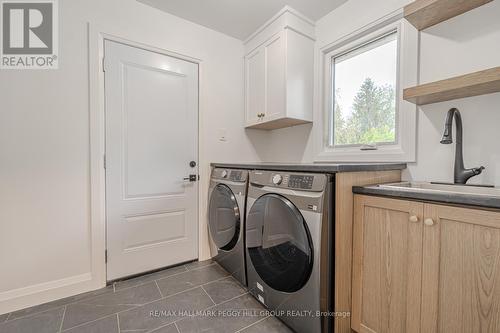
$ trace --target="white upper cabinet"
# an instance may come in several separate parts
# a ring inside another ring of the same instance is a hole
[[[314,23],[290,8],[286,7],[269,21],[245,42],[246,51],[245,62],[245,112],[246,127],[270,130],[312,122],[313,108],[314,37]]]

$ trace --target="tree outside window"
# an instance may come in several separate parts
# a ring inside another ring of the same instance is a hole
[[[396,33],[391,33],[346,53],[333,59],[334,70],[333,85],[335,92],[333,100],[333,125],[332,142],[334,146],[360,145],[371,144],[389,144],[397,142],[396,123],[397,114],[396,101],[397,49]]]

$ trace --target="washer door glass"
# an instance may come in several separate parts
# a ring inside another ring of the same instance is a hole
[[[236,245],[240,231],[240,212],[237,201],[235,196],[229,187],[223,184],[218,184],[214,189],[211,195],[209,206],[209,227],[210,233],[214,242],[218,248],[227,251],[231,250]]]
[[[313,252],[310,234],[304,219],[299,210],[286,198],[276,194],[266,194],[256,200],[249,212],[246,224],[246,243],[250,259],[255,269],[262,280],[273,289],[284,292],[295,292],[302,288],[308,280],[312,270],[313,260]]]

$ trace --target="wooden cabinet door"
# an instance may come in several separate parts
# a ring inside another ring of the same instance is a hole
[[[353,239],[353,261],[352,314],[351,324],[352,329],[360,333],[404,333],[420,332],[421,267],[423,219],[423,204],[414,202],[367,196],[356,196]]]
[[[425,219],[423,238],[422,298],[422,332],[429,333],[449,333],[500,332],[500,213],[478,210],[427,204],[425,208]]]
[[[265,104],[266,106],[265,97],[266,94],[265,89],[266,74],[265,57],[265,51],[263,47],[261,47],[256,50],[245,57],[245,75],[246,85],[245,101],[246,125],[252,125],[257,123],[260,121],[259,114],[265,114]]]

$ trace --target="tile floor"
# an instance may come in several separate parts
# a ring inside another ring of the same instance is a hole
[[[216,262],[205,261],[186,264],[132,279],[118,282],[103,289],[36,306],[0,316],[0,333],[56,333],[60,332],[77,333],[182,333],[191,332],[244,333],[265,332],[288,333],[292,331],[274,317],[267,316],[262,306],[222,268]]]

